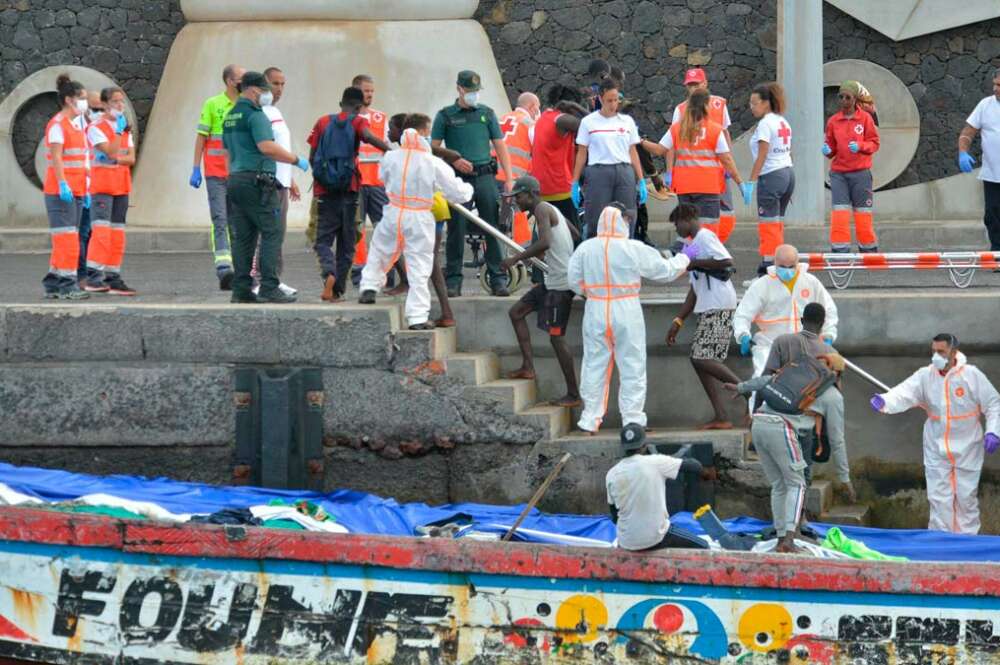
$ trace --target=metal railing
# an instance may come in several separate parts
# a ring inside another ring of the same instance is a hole
[[[810,272],[824,271],[829,273],[834,287],[842,290],[849,286],[855,273],[859,271],[904,270],[947,270],[952,283],[959,288],[966,288],[970,286],[977,270],[995,270],[1000,268],[1000,252],[955,251],[950,252],[894,253],[812,253],[807,255]]]

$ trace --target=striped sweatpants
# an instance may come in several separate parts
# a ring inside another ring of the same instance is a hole
[[[805,501],[806,487],[804,472],[806,465],[794,425],[779,415],[758,412],[753,416],[752,439],[759,456],[763,470],[771,486],[771,502],[773,523],[779,538],[796,531],[801,519]]]

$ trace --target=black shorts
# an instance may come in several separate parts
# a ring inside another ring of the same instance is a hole
[[[536,284],[521,298],[521,302],[531,307],[532,311],[538,311],[537,322],[537,327],[554,337],[561,337],[565,335],[568,326],[574,294],[573,290],[548,290],[544,284]]]

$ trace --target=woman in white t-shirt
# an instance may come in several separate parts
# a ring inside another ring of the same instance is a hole
[[[617,201],[625,206],[631,234],[634,228],[638,204],[645,204],[647,196],[646,186],[636,147],[640,140],[635,122],[631,117],[618,112],[620,103],[619,84],[613,79],[605,79],[599,86],[601,108],[582,118],[577,134],[577,149],[571,193],[574,204],[580,207],[581,197],[580,178],[584,176],[583,197],[585,204],[585,239],[595,236],[600,212],[611,203]]]
[[[730,383],[738,377],[725,365],[733,333],[733,319],[738,299],[731,277],[733,270],[733,257],[712,230],[702,227],[700,220],[702,213],[695,204],[681,203],[670,213],[670,221],[674,223],[677,235],[687,245],[697,248],[697,258],[689,262],[690,287],[686,298],[668,332],[666,340],[670,346],[676,343],[677,336],[691,312],[698,315],[698,322],[691,345],[690,360],[712,406],[714,417],[700,428],[710,430],[733,428],[726,412],[726,402],[719,384]]]
[[[776,248],[783,243],[783,218],[794,190],[795,182],[791,156],[792,132],[787,120],[781,115],[785,108],[785,95],[782,86],[774,81],[756,86],[750,96],[750,110],[759,121],[750,140],[750,151],[754,162],[749,180],[751,190],[757,184],[759,251],[762,261],[757,273],[761,274],[773,263]]]

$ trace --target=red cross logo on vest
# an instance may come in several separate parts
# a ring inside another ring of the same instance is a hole
[[[515,116],[511,115],[506,117],[500,127],[505,136],[512,136],[515,132],[517,128],[518,122]]]
[[[791,135],[791,130],[784,121],[780,121],[780,127],[777,133],[782,140],[783,144],[787,146],[789,144]]]
[[[864,128],[862,124],[856,124],[854,128],[854,132],[859,135],[863,134],[864,132]]]
[[[716,109],[720,109],[722,107],[723,103],[721,99],[719,98],[713,98],[711,104],[712,102],[712,106]]]

